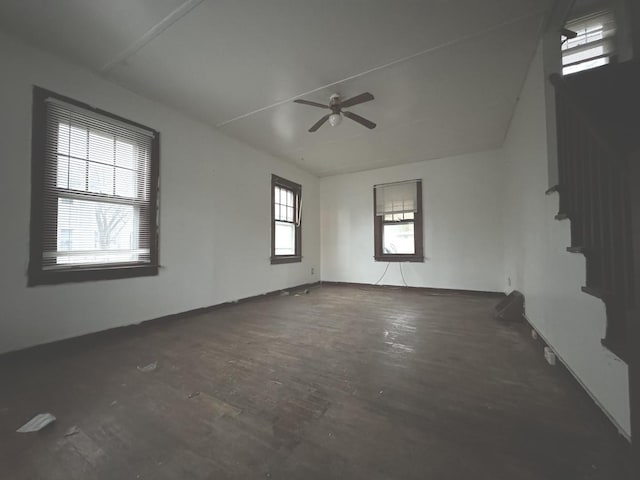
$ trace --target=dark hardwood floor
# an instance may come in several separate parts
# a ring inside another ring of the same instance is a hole
[[[629,479],[630,447],[563,369],[546,365],[539,344],[531,340],[526,324],[504,324],[492,318],[492,309],[500,297],[468,294],[436,294],[414,289],[343,286],[325,286],[311,289],[309,295],[269,296],[179,320],[151,322],[0,356],[0,478],[5,479],[275,479],[489,479],[493,480],[594,479]],[[38,412],[52,412],[58,420],[38,433],[20,434],[14,431]],[[157,369],[144,373],[137,368],[157,361]],[[80,432],[64,436],[73,425]]]

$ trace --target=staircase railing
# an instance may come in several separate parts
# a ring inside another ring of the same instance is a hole
[[[558,219],[568,218],[571,223],[571,246],[566,249],[571,252],[582,253],[586,259],[586,284],[582,290],[603,300],[607,311],[607,330],[603,344],[622,358],[626,358],[627,314],[634,303],[632,245],[630,226],[629,195],[624,156],[600,130],[599,123],[585,105],[585,100],[576,95],[562,77],[556,74],[550,78],[556,90],[556,104],[559,184],[548,191],[558,191],[560,198]]]

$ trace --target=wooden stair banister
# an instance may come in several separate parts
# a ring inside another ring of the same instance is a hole
[[[635,305],[633,255],[630,220],[627,149],[640,139],[640,129],[636,139],[624,138],[617,133],[616,123],[627,122],[618,129],[624,132],[633,131],[628,127],[629,115],[610,118],[615,109],[602,107],[607,104],[600,96],[612,95],[612,103],[624,101],[619,96],[626,92],[593,92],[597,105],[592,105],[591,96],[584,95],[597,85],[616,86],[616,76],[622,77],[629,72],[640,76],[638,64],[608,69],[603,67],[594,72],[572,75],[570,81],[556,73],[549,78],[556,91],[559,184],[547,190],[547,194],[558,192],[560,199],[557,219],[569,218],[571,225],[571,245],[566,249],[571,252],[584,254],[587,267],[586,284],[582,290],[603,300],[607,311],[607,332],[603,344],[623,359],[628,357],[626,314]],[[625,76],[622,85],[632,85]]]

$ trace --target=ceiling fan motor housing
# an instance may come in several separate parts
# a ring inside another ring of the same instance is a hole
[[[317,102],[301,99],[295,99],[294,102],[319,108],[328,109],[332,112],[325,115],[309,129],[309,133],[314,133],[327,121],[332,126],[336,126],[341,123],[343,115],[369,129],[377,127],[375,123],[350,111],[342,111],[343,105],[347,108],[374,100],[374,96],[368,92],[349,98],[343,102],[339,94],[333,94],[330,97],[328,106]]]
[[[329,103],[329,107],[332,111],[334,113],[340,113],[341,107],[340,95],[338,94],[332,94],[330,98]]]

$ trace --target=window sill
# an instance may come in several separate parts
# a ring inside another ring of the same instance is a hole
[[[270,259],[271,264],[278,264],[297,263],[301,262],[301,256],[297,256],[293,255],[291,256],[272,256]]]
[[[424,256],[409,255],[395,254],[388,254],[386,255],[374,256],[375,261],[386,262],[424,262]]]
[[[120,266],[102,267],[91,267],[66,270],[50,270],[33,272],[29,274],[28,286],[46,285],[90,281],[129,278],[158,275],[158,266],[150,265],[129,265],[125,266],[119,265]]]

